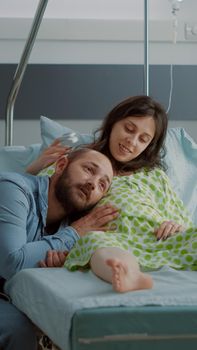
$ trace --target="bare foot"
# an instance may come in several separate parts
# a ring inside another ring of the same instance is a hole
[[[118,292],[124,292],[137,290],[144,289],[148,289],[152,288],[153,284],[152,277],[141,272],[139,270],[129,269],[126,264],[121,261],[118,259],[107,259],[106,261],[107,265],[111,267],[112,271],[112,281],[113,289]]]

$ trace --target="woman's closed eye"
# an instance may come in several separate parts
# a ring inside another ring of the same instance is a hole
[[[149,142],[149,138],[145,137],[141,137],[140,140],[141,143],[148,143]]]
[[[134,128],[132,127],[128,127],[126,124],[125,127],[125,131],[128,133],[133,133],[134,132]]]

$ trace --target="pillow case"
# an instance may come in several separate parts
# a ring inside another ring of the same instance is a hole
[[[40,124],[42,143],[42,150],[47,147],[57,138],[61,138],[61,142],[65,145],[72,146],[77,146],[92,143],[94,139],[93,135],[87,134],[82,134],[64,126],[63,126],[56,122],[44,116],[40,116]]]
[[[170,179],[174,189],[178,195],[183,201],[189,211],[192,218],[197,226],[197,202],[196,198],[197,188],[197,145],[195,142],[187,133],[183,128],[169,128],[168,130],[165,145],[166,143],[166,152],[165,161],[167,165],[167,174]]]

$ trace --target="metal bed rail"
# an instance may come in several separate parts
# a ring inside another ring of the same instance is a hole
[[[24,49],[19,63],[16,70],[13,80],[9,95],[8,96],[6,108],[5,131],[5,145],[10,147],[13,143],[13,129],[14,107],[15,103],[22,81],[31,52],[45,11],[48,1],[49,0],[40,0],[33,22],[26,44]],[[148,0],[144,0],[144,93],[149,96],[149,73],[148,50]]]
[[[24,48],[20,61],[18,65],[15,73],[10,91],[8,96],[6,108],[5,133],[5,145],[10,147],[13,143],[13,126],[14,108],[15,102],[22,82],[23,76],[25,72],[29,57],[35,41],[36,37],[38,31],[45,11],[48,1],[49,0],[40,0],[34,18],[31,29]]]

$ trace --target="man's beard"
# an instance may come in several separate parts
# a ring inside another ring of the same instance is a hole
[[[71,177],[69,174],[67,169],[65,169],[65,170],[60,177],[57,182],[55,186],[55,194],[57,199],[64,209],[67,216],[69,214],[79,213],[87,211],[93,207],[93,205],[87,205],[87,202],[91,193],[86,184],[78,184],[72,185]],[[85,194],[81,193],[82,198],[80,199],[80,190],[84,190]]]

